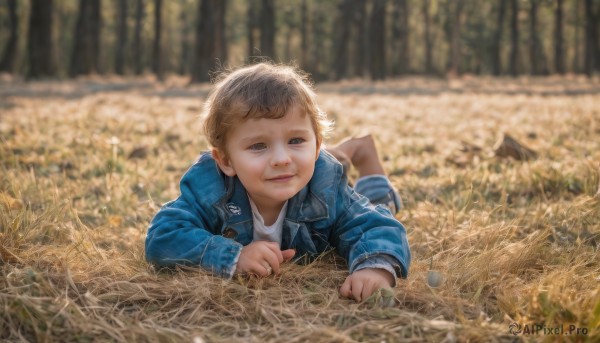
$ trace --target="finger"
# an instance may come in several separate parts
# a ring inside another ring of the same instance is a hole
[[[348,276],[344,282],[341,287],[340,289],[340,293],[343,297],[350,298],[352,294],[351,291],[351,283]]]
[[[272,250],[267,250],[263,255],[263,257],[266,262],[271,267],[273,272],[274,272],[279,275],[280,265],[280,261],[276,254],[271,251]]]
[[[266,243],[265,245],[274,255],[278,260],[278,264],[282,263],[284,259],[283,258],[282,253],[280,249],[279,244],[274,242],[264,242]]]
[[[285,262],[289,261],[294,257],[296,252],[295,251],[294,249],[288,249],[281,252],[282,253],[283,261]]]
[[[362,295],[363,286],[363,282],[360,280],[355,280],[353,281],[351,286],[352,290],[351,290],[353,298],[358,302],[362,301],[361,295]]]
[[[267,268],[260,263],[254,263],[248,267],[246,272],[250,274],[253,274],[260,277],[265,277],[269,275]]]
[[[376,289],[375,285],[371,282],[366,282],[368,283],[363,284],[363,287],[361,295],[362,299],[366,299],[373,294],[373,293]]]

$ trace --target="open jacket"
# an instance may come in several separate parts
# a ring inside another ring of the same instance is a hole
[[[175,200],[165,204],[150,223],[145,244],[147,261],[160,266],[188,265],[199,266],[224,278],[232,278],[242,247],[253,241],[253,217],[246,190],[237,177],[228,177],[221,172],[210,153],[205,152],[183,177],[180,184],[181,195]],[[396,275],[406,277],[411,259],[405,228],[384,206],[372,206],[368,199],[355,192],[348,184],[340,163],[322,149],[316,162],[314,175],[306,186],[288,201],[287,211],[283,226],[281,249],[296,249],[295,259],[304,256],[311,259],[333,248],[346,259],[351,273],[371,259],[383,256],[392,261]]]

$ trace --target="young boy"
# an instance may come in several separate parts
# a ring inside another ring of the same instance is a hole
[[[350,274],[340,288],[341,295],[361,302],[378,289],[394,287],[397,277],[406,277],[411,258],[404,228],[386,206],[375,206],[349,186],[341,164],[329,153],[321,149],[323,138],[331,124],[316,103],[316,97],[305,76],[292,67],[261,63],[239,69],[223,76],[211,93],[205,105],[205,133],[213,151],[204,153],[182,178],[180,186],[181,194],[177,199],[164,205],[151,222],[146,239],[146,259],[159,266],[188,265],[199,266],[221,277],[230,278],[236,273],[252,273],[262,276],[279,273],[283,261],[304,256],[310,259],[333,248],[348,261]],[[372,174],[357,181],[355,188],[369,194],[370,200],[399,207],[399,199],[385,176]],[[331,150],[340,155],[355,154],[354,142],[347,142]]]

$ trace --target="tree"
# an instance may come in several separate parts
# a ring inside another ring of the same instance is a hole
[[[227,0],[216,0],[213,6],[215,13],[215,24],[216,28],[215,33],[215,44],[214,48],[215,52],[215,57],[218,61],[219,64],[223,65],[227,63],[228,55],[226,32],[226,16]]]
[[[546,62],[546,58],[543,51],[538,33],[538,27],[537,20],[539,0],[530,0],[530,29],[529,36],[530,40],[529,44],[530,66],[530,73],[533,75],[539,75],[548,73]]]
[[[408,0],[395,0],[393,4],[393,10],[392,15],[393,19],[392,34],[392,46],[394,50],[393,54],[392,69],[392,75],[400,75],[408,73],[410,69],[410,56],[409,33],[408,21],[409,17]]]
[[[585,0],[585,12],[586,16],[585,25],[585,71],[587,75],[591,77],[598,66],[596,66],[596,55],[600,53],[600,49],[598,49],[598,31],[595,25],[595,19],[594,11],[593,0]]]
[[[100,39],[101,25],[100,0],[80,0],[79,3],[78,17],[75,28],[74,35],[74,43],[71,56],[70,75],[74,76],[96,72],[100,72]]]
[[[424,28],[424,33],[425,55],[425,73],[429,74],[433,73],[432,56],[432,41],[430,31],[430,15],[429,11],[430,5],[430,0],[422,0],[422,8]]]
[[[492,70],[494,75],[500,75],[502,71],[501,62],[501,50],[503,31],[504,18],[506,9],[506,0],[498,0],[498,9],[496,25],[496,29],[493,42],[491,54],[492,54]]]
[[[247,21],[247,34],[248,48],[247,52],[248,58],[248,62],[253,62],[253,57],[256,53],[256,39],[258,26],[257,23],[258,23],[256,5],[256,0],[249,0],[247,3],[247,15],[246,13]]]
[[[573,16],[575,20],[574,29],[574,44],[575,48],[574,51],[574,55],[572,63],[572,68],[574,72],[579,73],[581,72],[581,52],[580,45],[581,25],[578,24],[581,22],[581,6],[582,0],[575,0],[575,3],[573,7],[574,12]]]
[[[162,46],[162,0],[154,0],[154,30],[153,53],[153,60],[152,68],[159,80],[164,80],[164,70],[161,44]]]
[[[461,15],[463,4],[462,0],[455,0],[454,5],[454,10],[452,14],[452,22],[450,58],[449,69],[449,73],[453,75],[459,75],[460,53],[460,41],[461,37],[460,33],[461,29]]]
[[[214,13],[212,8],[213,0],[199,0],[198,13],[196,30],[195,53],[192,69],[192,82],[201,82],[209,80],[209,75],[210,63],[214,54],[212,48],[214,45]]]
[[[262,55],[269,57],[274,60],[276,59],[275,50],[275,34],[276,30],[275,23],[275,15],[274,0],[262,0],[262,5],[260,15],[260,47]]]
[[[56,75],[56,66],[52,42],[52,29],[53,23],[52,19],[53,7],[53,0],[32,0],[31,4],[27,45],[28,55],[28,78],[33,78],[50,77]]]
[[[338,6],[338,12],[335,24],[335,38],[333,41],[333,56],[331,69],[333,70],[333,76],[334,80],[340,80],[346,76],[348,63],[348,43],[350,36],[350,25],[352,21],[354,0],[342,0]]]
[[[142,57],[144,55],[143,50],[142,29],[144,17],[144,0],[137,0],[136,6],[135,27],[134,31],[133,48],[133,61],[134,71],[136,75],[140,75],[143,71],[144,67]]]
[[[374,0],[370,23],[370,50],[370,67],[371,79],[376,80],[381,80],[385,78],[386,74],[386,62],[385,58],[386,54],[385,24],[386,10],[386,4],[387,0]]]
[[[352,35],[354,38],[353,51],[352,56],[354,57],[353,70],[353,75],[361,76],[361,77],[366,75],[369,56],[368,55],[369,50],[368,33],[366,28],[368,19],[367,12],[367,0],[355,0],[354,10],[353,25],[354,32]]]
[[[10,26],[10,32],[8,41],[5,47],[4,53],[0,62],[0,71],[12,73],[15,69],[15,62],[17,54],[18,31],[19,23],[19,19],[17,13],[17,4],[16,0],[8,0],[7,5],[8,5]]]
[[[190,22],[188,14],[188,9],[185,0],[181,0],[180,18],[179,16],[181,27],[181,50],[180,63],[178,69],[178,73],[184,75],[190,72],[191,57],[190,40]]]
[[[518,17],[519,9],[518,0],[511,0],[511,8],[512,12],[510,29],[511,27],[511,47],[510,51],[509,64],[510,74],[513,76],[517,76],[519,72],[519,38]]]
[[[565,72],[564,47],[563,28],[563,0],[557,0],[555,11],[554,51],[554,59],[555,67],[554,71],[557,73],[562,74]]]
[[[309,44],[308,39],[308,15],[307,0],[302,0],[301,5],[301,18],[300,23],[301,45],[301,51],[300,66],[304,69],[308,66],[308,48]]]
[[[117,42],[115,52],[115,72],[121,75],[125,73],[125,63],[127,47],[127,20],[128,4],[128,0],[118,0],[118,6],[117,29]]]
[[[321,70],[321,64],[324,58],[323,51],[324,53],[324,48],[323,48],[325,40],[324,24],[326,16],[320,9],[319,6],[322,6],[322,4],[316,4],[313,8],[312,17],[313,19],[312,24],[312,32],[313,42],[311,62],[310,64],[311,68],[309,70],[312,75],[314,80],[321,80],[325,78],[324,74]]]
[[[198,15],[196,31],[195,52],[194,60],[192,68],[192,82],[199,82],[207,81],[210,79],[209,74],[215,64],[216,60],[226,61],[227,53],[225,35],[225,26],[226,2],[223,0],[203,0],[199,2],[198,11]]]

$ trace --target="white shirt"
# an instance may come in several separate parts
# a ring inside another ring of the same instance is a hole
[[[288,201],[286,201],[281,210],[275,223],[269,226],[265,226],[264,220],[262,216],[259,212],[255,204],[249,196],[248,198],[251,206],[253,218],[253,241],[259,241],[259,240],[275,242],[280,246],[281,246],[283,223],[287,209]]]

